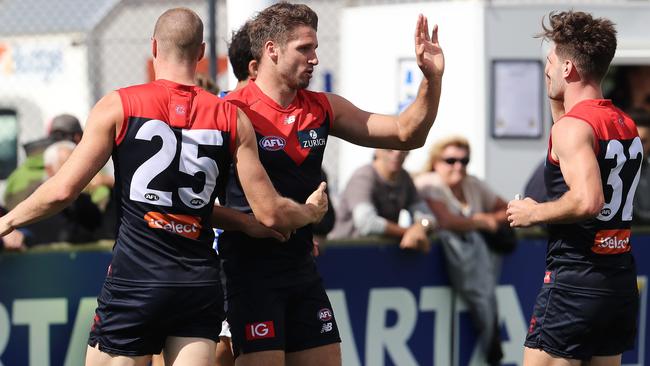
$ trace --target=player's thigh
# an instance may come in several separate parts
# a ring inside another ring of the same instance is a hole
[[[285,354],[283,350],[273,350],[271,351],[263,351],[241,354],[235,359],[235,366],[261,366],[259,365],[268,366],[285,366]]]
[[[299,366],[303,365],[318,366],[338,366],[342,365],[341,352],[339,343],[334,343],[301,351],[286,353],[286,366]]]
[[[557,356],[552,355],[540,349],[536,349],[527,347],[524,347],[524,352],[523,365],[526,366],[582,366],[582,361],[580,360],[562,358]]]
[[[620,366],[622,362],[622,356],[620,353],[619,355],[607,356],[594,356],[590,361],[585,364],[588,366]]]
[[[168,337],[165,344],[164,353],[165,365],[170,366],[213,366],[216,361],[216,343],[210,339],[191,337]]]
[[[231,337],[220,336],[220,341],[216,347],[216,366],[234,366],[234,358],[232,350],[231,341]]]
[[[151,360],[151,356],[140,356],[132,357],[128,356],[114,355],[100,351],[98,344],[94,347],[88,346],[87,349],[85,365],[88,366],[144,366],[149,365],[149,361]]]
[[[165,366],[164,357],[163,358],[163,353],[159,353],[161,354],[156,354],[152,356],[151,362],[151,366]]]

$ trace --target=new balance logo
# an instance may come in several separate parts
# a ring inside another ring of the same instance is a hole
[[[328,322],[323,324],[322,323],[322,327],[320,333],[324,333],[329,332],[333,330],[333,324],[332,322]]]

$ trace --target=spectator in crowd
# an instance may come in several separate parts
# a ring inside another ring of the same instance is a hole
[[[76,144],[80,141],[82,134],[82,129],[78,119],[70,114],[62,114],[55,116],[51,122],[48,135],[46,138],[29,143],[25,145],[26,157],[25,161],[7,178],[4,200],[7,209],[11,210],[19,203],[31,194],[43,181],[46,176],[43,160],[43,152],[51,143],[64,140],[71,141]]]
[[[427,253],[430,249],[429,236],[432,232],[435,220],[425,203],[420,197],[409,174],[402,166],[408,152],[406,151],[377,149],[372,163],[361,167],[353,174],[341,196],[335,228],[331,234],[331,238],[354,238],[375,235],[400,239],[400,248],[418,250]],[[411,213],[414,223],[408,227],[401,227],[398,223],[401,210],[407,210]]]
[[[479,232],[497,233],[501,227],[507,231],[506,211],[507,203],[477,177],[467,174],[466,168],[470,161],[470,144],[465,138],[453,136],[441,140],[433,145],[427,167],[429,171],[416,177],[415,184],[438,221],[439,233],[452,286],[467,303],[488,363],[492,365],[498,365],[503,355],[501,348],[498,323],[496,296],[495,292],[500,270],[500,255],[490,250],[485,239]],[[499,248],[503,243],[495,243]],[[491,239],[499,241],[497,237]]]
[[[60,212],[44,220],[30,224],[22,228],[25,235],[25,245],[30,246],[47,244],[55,242],[86,243],[95,240],[95,232],[100,226],[102,222],[102,214],[100,210],[92,201],[88,193],[82,192],[71,205],[67,207]],[[76,147],[74,142],[66,140],[61,140],[50,145],[43,153],[44,168],[47,178],[53,177],[60,169]]]
[[[650,224],[650,195],[647,193],[650,192],[650,112],[645,109],[635,109],[630,112],[630,116],[636,123],[637,129],[643,148],[643,155],[644,159],[641,168],[638,184],[633,203],[633,222],[636,224],[642,224],[646,225]]]
[[[535,169],[527,181],[524,190],[524,196],[529,197],[533,199],[538,202],[545,202],[548,200],[544,178],[544,174],[545,160],[547,159],[542,159],[542,160],[535,168]]]

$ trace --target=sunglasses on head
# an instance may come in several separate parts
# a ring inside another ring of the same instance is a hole
[[[466,158],[457,159],[459,158],[450,158],[440,159],[444,162],[449,165],[453,165],[458,162],[460,162],[463,166],[467,166],[470,160],[469,157],[464,157]]]

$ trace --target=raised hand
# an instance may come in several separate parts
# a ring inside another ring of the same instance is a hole
[[[415,50],[417,63],[424,75],[429,80],[436,78],[441,78],[444,71],[444,55],[442,50],[438,41],[438,26],[433,24],[432,33],[429,35],[428,19],[420,13],[417,21],[415,31]]]

